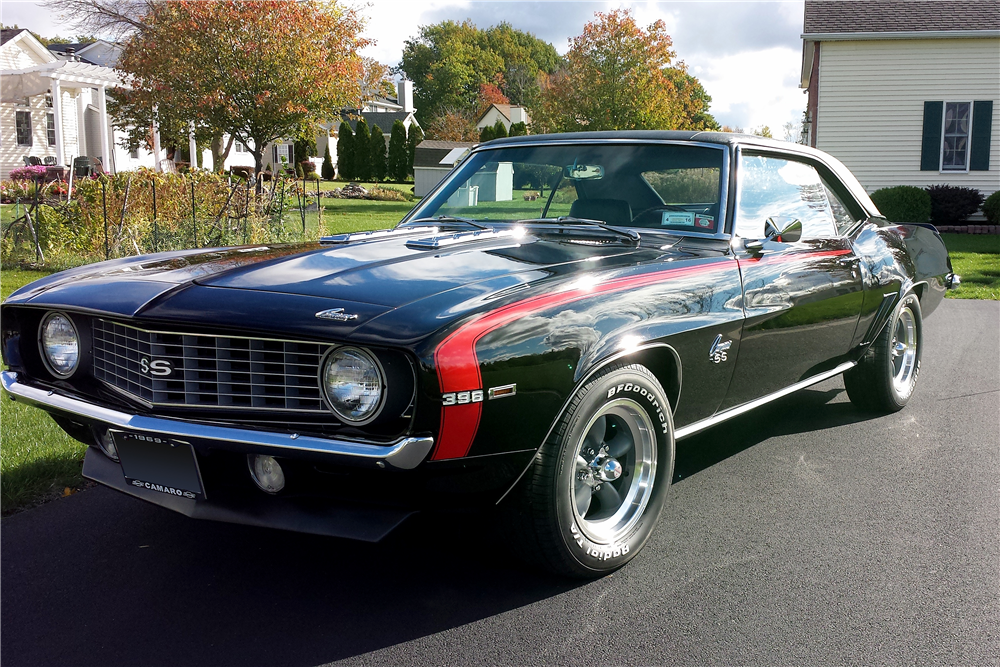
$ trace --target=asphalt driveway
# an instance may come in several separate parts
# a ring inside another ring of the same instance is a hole
[[[852,408],[838,377],[681,443],[671,500],[650,543],[623,571],[589,584],[553,579],[520,566],[507,536],[481,517],[418,516],[379,545],[193,521],[99,487],[2,520],[1,645],[3,665],[193,665],[442,664],[913,665],[999,665],[1000,649],[1000,302],[948,301],[926,322],[924,359],[916,393],[906,410],[875,419]]]

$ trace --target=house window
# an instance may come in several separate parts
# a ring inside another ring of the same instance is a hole
[[[46,114],[46,123],[47,141],[49,146],[56,146],[56,141],[55,118],[54,113],[50,112]]]
[[[964,171],[968,170],[969,141],[972,107],[971,102],[949,102],[945,103],[942,149],[941,171]]]
[[[137,148],[132,150],[131,149],[129,156],[132,159],[138,159],[139,157],[139,152]]]
[[[234,143],[234,149],[236,153],[247,153],[247,148],[242,142],[236,141]]]
[[[16,141],[19,146],[32,146],[31,111],[16,111],[15,126],[16,124]]]

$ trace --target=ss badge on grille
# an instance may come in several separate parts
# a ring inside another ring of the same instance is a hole
[[[140,369],[145,374],[160,376],[166,376],[172,373],[171,363],[167,360],[161,359],[151,360],[144,357],[140,361]]]

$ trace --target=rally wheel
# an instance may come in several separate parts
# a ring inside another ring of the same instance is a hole
[[[856,406],[867,411],[887,413],[895,412],[903,408],[909,400],[915,388],[920,368],[922,340],[922,320],[919,302],[915,294],[909,294],[900,301],[887,324],[857,366],[844,374],[844,382],[849,398]]]
[[[575,394],[548,441],[540,448],[533,465],[518,488],[513,504],[516,531],[520,534],[524,556],[559,574],[578,577],[595,577],[614,571],[633,558],[649,537],[660,515],[673,474],[674,444],[670,405],[660,384],[647,368],[632,364],[616,364],[600,373]]]

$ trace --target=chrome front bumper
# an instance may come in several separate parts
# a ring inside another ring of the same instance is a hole
[[[415,468],[426,458],[435,443],[432,437],[412,437],[402,438],[388,445],[380,445],[294,434],[287,434],[191,423],[178,420],[130,414],[102,407],[25,384],[20,381],[17,372],[3,371],[0,375],[3,387],[14,399],[46,410],[102,423],[108,426],[139,432],[160,434],[168,437],[225,443],[245,448],[273,451],[280,456],[281,452],[323,455],[348,465],[367,467],[390,467],[407,470]]]

